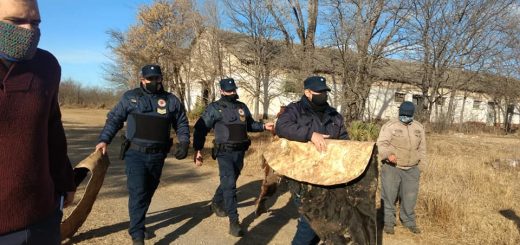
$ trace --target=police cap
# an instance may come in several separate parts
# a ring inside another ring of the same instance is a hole
[[[161,69],[159,65],[147,65],[143,67],[141,71],[142,73],[142,77],[145,78],[157,76],[162,76],[162,74]]]
[[[228,91],[236,90],[237,88],[237,87],[233,78],[226,78],[221,80],[220,81],[220,86],[221,90]]]
[[[315,92],[330,91],[332,90],[326,85],[326,80],[324,77],[318,76],[311,76],[304,80],[304,89],[309,89]]]

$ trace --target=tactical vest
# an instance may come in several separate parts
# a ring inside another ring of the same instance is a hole
[[[168,96],[160,96],[157,98],[153,98],[149,96],[145,96],[141,91],[138,94],[136,108],[129,114],[127,122],[127,137],[130,141],[164,144],[168,144],[170,140],[171,119],[170,118],[168,108]]]
[[[215,144],[242,144],[250,142],[247,133],[247,121],[245,112],[244,105],[240,103],[232,104],[227,104],[219,101],[217,104],[222,117],[221,120],[217,121],[214,126],[215,140]]]

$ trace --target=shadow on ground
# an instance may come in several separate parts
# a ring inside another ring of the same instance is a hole
[[[281,195],[287,192],[287,186],[283,184],[280,184],[275,194],[267,199],[266,204],[267,212],[260,215],[264,216],[268,216],[268,217],[250,229],[249,228],[256,218],[255,212],[251,213],[242,219],[242,227],[247,230],[246,235],[234,244],[244,245],[251,244],[269,244],[280,230],[292,219],[296,219],[298,215],[297,209],[290,199],[287,202],[283,207],[276,209],[271,209]],[[249,183],[241,187],[241,191],[247,192],[255,198],[259,195],[261,182],[262,181],[258,180]],[[247,205],[255,205],[253,200],[252,202],[247,203]],[[241,203],[239,205],[245,205],[245,203]]]
[[[515,222],[516,225],[519,232],[520,234],[520,217],[516,214],[514,210],[508,209],[504,209],[506,210],[500,210],[499,213],[506,218]]]
[[[93,152],[97,143],[98,137],[103,127],[88,126],[80,125],[65,121],[64,123],[68,146],[68,154],[73,166],[77,165],[81,161]],[[116,198],[127,196],[126,183],[125,166],[124,161],[119,159],[119,151],[122,141],[121,136],[125,130],[121,130],[108,147],[108,151],[110,162],[105,178],[103,188],[109,191],[103,191],[99,193],[98,198]],[[161,180],[161,186],[169,185],[181,182],[194,182],[201,181],[207,176],[198,172],[190,165],[177,165],[171,163],[172,154],[169,154],[163,169]],[[85,182],[79,189],[84,187]]]
[[[189,232],[192,228],[196,226],[212,214],[209,207],[210,200],[206,201],[198,202],[156,212],[148,213],[146,219],[146,223],[151,225],[147,225],[147,230],[154,232],[160,229],[179,223],[184,223],[180,227],[175,230],[156,242],[156,244],[172,244],[178,237]],[[269,244],[280,229],[288,223],[290,219],[297,218],[298,215],[295,207],[290,200],[283,208],[267,210],[269,212],[262,214],[270,216],[251,229],[235,244]],[[99,238],[128,229],[129,222],[125,221],[94,229],[78,234],[71,239],[67,244],[73,244],[89,240],[93,238]],[[260,188],[261,180],[256,180],[239,187],[237,191],[237,196],[239,203],[239,208],[254,205],[254,201],[249,201],[258,195]],[[256,217],[253,212],[242,219],[243,229],[248,229]],[[266,207],[272,207],[278,198],[280,196],[286,192],[286,188],[278,191],[270,198]]]
[[[153,233],[157,230],[187,220],[184,224],[157,242],[156,244],[170,244],[180,236],[187,233],[191,229],[201,222],[203,220],[211,215],[209,207],[209,201],[204,201],[160,211],[147,214],[146,221],[147,224],[153,223],[154,225],[147,226],[147,230]],[[70,241],[70,243],[77,243],[88,240],[95,237],[102,237],[127,229],[129,225],[129,221],[126,221],[95,229],[76,235]]]

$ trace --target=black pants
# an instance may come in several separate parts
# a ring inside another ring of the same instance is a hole
[[[149,154],[130,149],[126,152],[125,157],[127,181],[127,186],[129,194],[129,198],[128,205],[130,220],[129,235],[134,239],[144,238],[145,224],[145,217],[156,189],[159,183],[166,154],[167,153],[157,153]]]
[[[213,202],[219,204],[223,203],[228,215],[230,221],[238,221],[237,202],[236,193],[237,191],[236,186],[236,182],[240,174],[243,167],[243,163],[245,152],[243,151],[223,151],[218,153],[217,158],[219,169],[220,180],[220,184],[216,190],[213,198]]]

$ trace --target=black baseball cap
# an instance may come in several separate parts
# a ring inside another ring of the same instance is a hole
[[[162,74],[161,69],[159,65],[147,65],[143,67],[141,71],[142,73],[142,77],[146,78],[151,77],[158,76],[162,76]]]
[[[225,91],[232,91],[237,89],[236,83],[235,82],[233,78],[226,78],[221,80],[220,81],[220,88]]]
[[[332,90],[326,85],[326,80],[324,77],[318,76],[311,76],[304,80],[304,89],[309,89],[315,92],[330,91]]]

